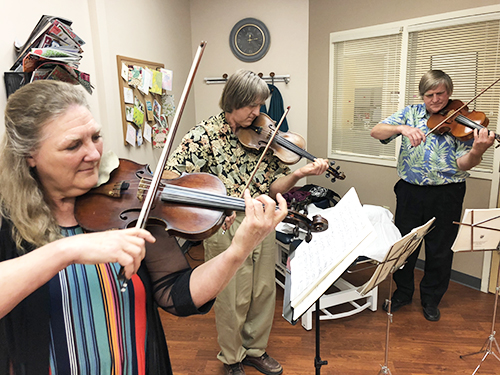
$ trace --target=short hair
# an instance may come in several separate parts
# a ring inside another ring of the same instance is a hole
[[[441,84],[444,84],[447,93],[451,96],[453,92],[453,83],[449,75],[444,72],[440,70],[430,70],[424,74],[421,79],[419,85],[419,93],[422,99],[426,92],[430,90],[434,89]]]
[[[39,183],[36,172],[36,168],[30,168],[27,158],[39,149],[43,134],[43,130],[48,123],[65,114],[75,106],[81,106],[89,109],[85,94],[81,87],[60,81],[48,80],[41,80],[25,85],[9,96],[4,113],[5,119],[5,131],[0,147],[0,214],[13,223],[12,234],[20,253],[28,249],[22,244],[23,240],[38,247],[54,240],[61,236],[59,227],[45,199],[43,190]]]
[[[242,108],[246,106],[263,104],[269,96],[270,94],[268,86],[260,77],[251,71],[240,69],[230,76],[226,83],[221,96],[219,104],[222,110],[229,113],[236,109]]]

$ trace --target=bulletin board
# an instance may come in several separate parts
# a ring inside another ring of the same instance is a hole
[[[153,117],[153,104],[160,103],[165,90],[164,91],[160,82],[159,91],[156,85],[156,93],[152,90],[144,89],[140,89],[134,84],[133,80],[125,80],[122,75],[122,69],[124,65],[128,67],[129,71],[135,69],[140,71],[147,68],[156,76],[156,72],[160,72],[160,69],[164,70],[164,64],[147,61],[123,56],[117,55],[117,66],[119,86],[121,108],[123,135],[124,142],[127,146],[127,133],[129,129],[129,125],[133,126],[135,130],[142,134],[146,121],[150,125],[156,124],[160,122],[154,111],[155,117]],[[134,112],[134,107],[143,109],[142,119],[145,121],[141,124],[141,114],[137,111]],[[168,122],[167,118],[162,116],[163,127],[167,128]],[[130,97],[133,93],[133,102],[130,104]],[[131,120],[133,113],[133,120]]]

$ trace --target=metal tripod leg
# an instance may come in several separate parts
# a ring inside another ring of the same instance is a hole
[[[388,357],[389,339],[389,335],[390,323],[392,323],[392,316],[393,318],[392,309],[392,291],[393,281],[391,276],[390,279],[389,298],[386,300],[387,304],[387,322],[386,335],[385,356],[385,360],[384,365],[381,365],[381,369],[378,373],[378,375],[386,375],[388,374],[393,375],[388,367]]]
[[[477,352],[472,353],[464,355],[460,355],[460,359],[461,358],[477,354],[484,353],[484,354],[480,362],[471,375],[475,375],[489,354],[491,354],[500,362],[500,357],[494,351],[495,347],[499,354],[500,352],[500,348],[497,341],[495,337],[495,324],[497,311],[499,291],[500,287],[500,262],[499,267],[497,275],[497,283],[495,295],[495,301],[492,321],[491,332],[489,336],[486,340],[481,349]]]

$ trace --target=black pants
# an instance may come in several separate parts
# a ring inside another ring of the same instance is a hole
[[[424,237],[425,251],[425,266],[424,275],[420,285],[421,304],[437,306],[440,302],[449,285],[453,256],[451,247],[456,237],[459,225],[452,223],[460,221],[463,201],[466,189],[465,182],[452,184],[432,186],[424,186],[414,185],[399,179],[394,188],[397,200],[395,223],[403,236],[410,232],[414,228],[424,224],[433,217],[436,218],[432,230]],[[393,297],[402,300],[411,300],[414,292],[414,269],[419,253],[418,248],[409,258],[403,268],[395,272],[393,277],[397,287]]]

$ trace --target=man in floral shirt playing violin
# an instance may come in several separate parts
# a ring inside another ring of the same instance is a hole
[[[224,184],[229,196],[240,197],[256,166],[261,155],[260,151],[243,147],[236,134],[239,127],[248,127],[260,113],[260,107],[270,95],[268,85],[252,71],[239,70],[229,78],[224,88],[220,101],[221,113],[204,121],[190,130],[168,160],[166,169],[178,173],[204,172],[216,175]],[[275,299],[275,233],[271,233],[251,254],[240,268],[227,287],[218,295],[214,307],[219,344],[221,348],[217,358],[223,362],[227,374],[245,375],[243,365],[253,366],[263,373],[270,375],[281,374],[283,370],[279,362],[267,354],[266,349],[274,317]],[[328,161],[324,159],[317,159],[293,172],[269,150],[264,157],[249,187],[252,196],[266,194],[273,198],[279,193],[285,193],[301,179],[307,176],[324,174],[328,167]],[[238,213],[228,217],[220,230],[210,238],[204,241],[205,259],[210,259],[223,252],[243,219],[244,214]]]
[[[452,223],[460,221],[465,190],[465,180],[470,175],[467,171],[479,164],[484,153],[494,142],[494,134],[484,129],[474,131],[474,139],[464,142],[447,133],[443,134],[432,134],[427,125],[428,119],[445,108],[453,91],[453,84],[451,78],[441,70],[431,70],[424,74],[419,83],[419,91],[424,103],[408,106],[379,123],[371,130],[371,136],[386,144],[402,134],[402,140],[397,169],[400,179],[394,187],[397,201],[395,223],[403,236],[414,228],[424,224],[432,217],[436,218],[433,229],[425,236],[425,266],[424,275],[420,285],[420,296],[424,317],[430,321],[440,320],[439,304],[448,287],[451,274],[453,255],[451,248],[458,231],[458,225]],[[397,286],[391,300],[391,311],[395,312],[405,305],[411,303],[414,291],[414,269],[420,251],[415,251],[408,259],[404,267],[392,274]],[[382,308],[387,311],[389,305],[385,303]]]

